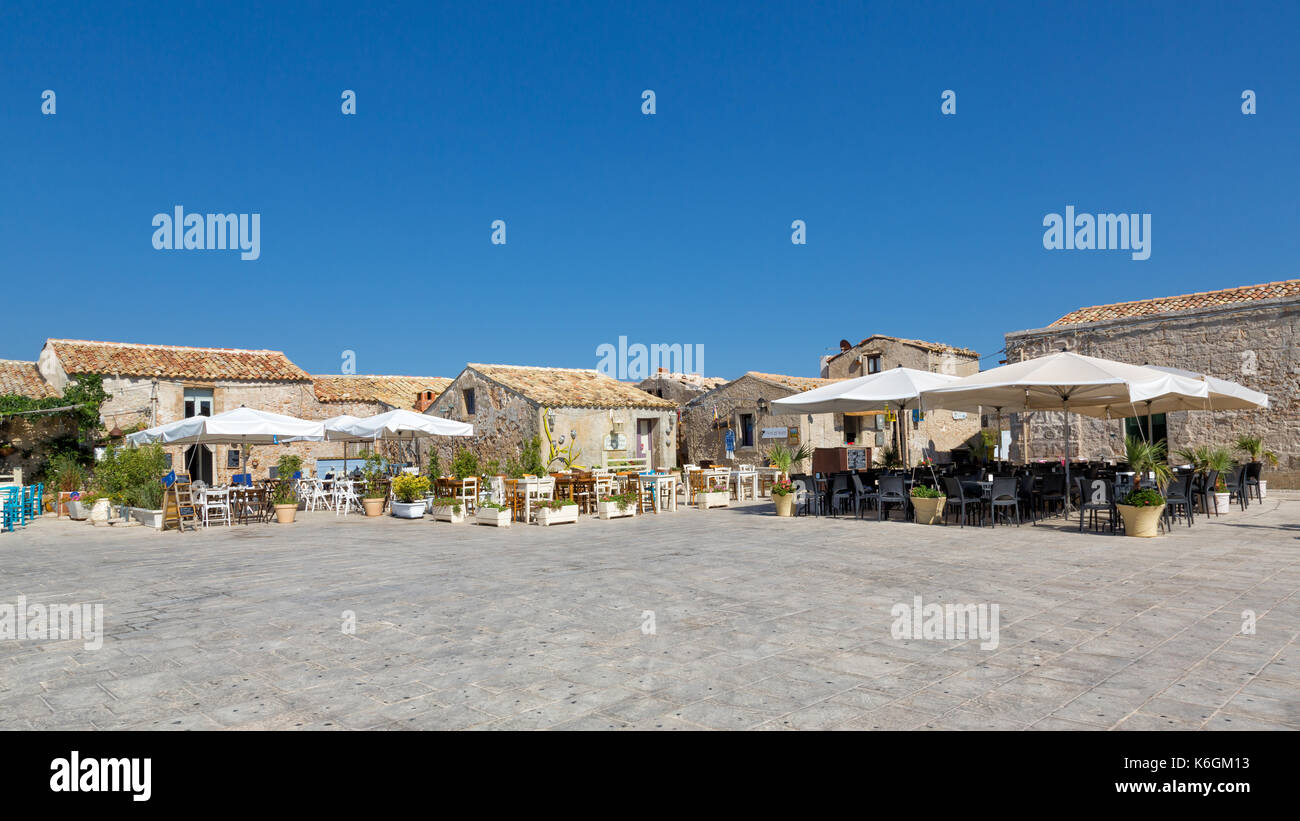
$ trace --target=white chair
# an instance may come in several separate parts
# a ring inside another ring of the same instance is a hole
[[[300,480],[300,494],[305,492],[307,503],[307,510],[314,511],[318,509],[331,509],[333,501],[331,492],[326,490],[323,481],[318,478]]]
[[[200,506],[204,526],[208,527],[213,518],[224,521],[226,526],[231,526],[231,517],[230,492],[229,488],[207,488],[202,490],[202,499]]]
[[[455,494],[455,498],[459,500],[464,507],[466,513],[473,513],[477,506],[479,485],[477,477],[466,477],[462,482],[461,486]]]
[[[334,487],[334,507],[336,516],[340,514],[346,516],[355,506],[360,507],[360,499],[351,480],[341,479],[336,479]]]

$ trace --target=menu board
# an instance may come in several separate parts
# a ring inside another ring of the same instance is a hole
[[[860,448],[849,448],[846,453],[847,457],[847,468],[851,470],[864,470],[868,467],[866,459],[866,449]]]

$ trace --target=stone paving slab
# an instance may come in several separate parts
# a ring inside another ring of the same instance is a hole
[[[102,604],[106,624],[102,647],[89,650],[81,640],[0,639],[0,729],[584,729],[607,730],[794,729],[968,729],[1165,730],[1300,729],[1300,494],[1274,491],[1264,503],[1148,541],[1088,532],[1059,520],[1018,527],[964,528],[826,518],[777,519],[769,503],[559,526],[496,528],[306,512],[296,524],[215,528],[195,535],[106,528],[46,518],[0,538],[0,604]],[[999,605],[999,646],[981,649],[979,639],[893,638],[891,608],[918,596],[927,603]],[[1243,633],[1243,612],[1255,615],[1254,633]]]

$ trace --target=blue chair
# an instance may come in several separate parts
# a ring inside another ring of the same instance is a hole
[[[25,488],[26,494],[24,514],[25,519],[35,519],[42,515],[44,489],[43,482]]]
[[[5,487],[0,489],[0,531],[12,532],[16,523],[21,523],[21,489],[17,487]]]

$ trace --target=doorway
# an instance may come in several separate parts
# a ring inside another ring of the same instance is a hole
[[[184,458],[185,470],[190,475],[191,481],[202,481],[210,487],[214,484],[214,461],[212,449],[205,445],[191,445],[185,451]]]
[[[652,456],[656,423],[656,419],[637,419],[635,450],[636,457],[645,459],[647,468],[653,468],[653,460]]]

